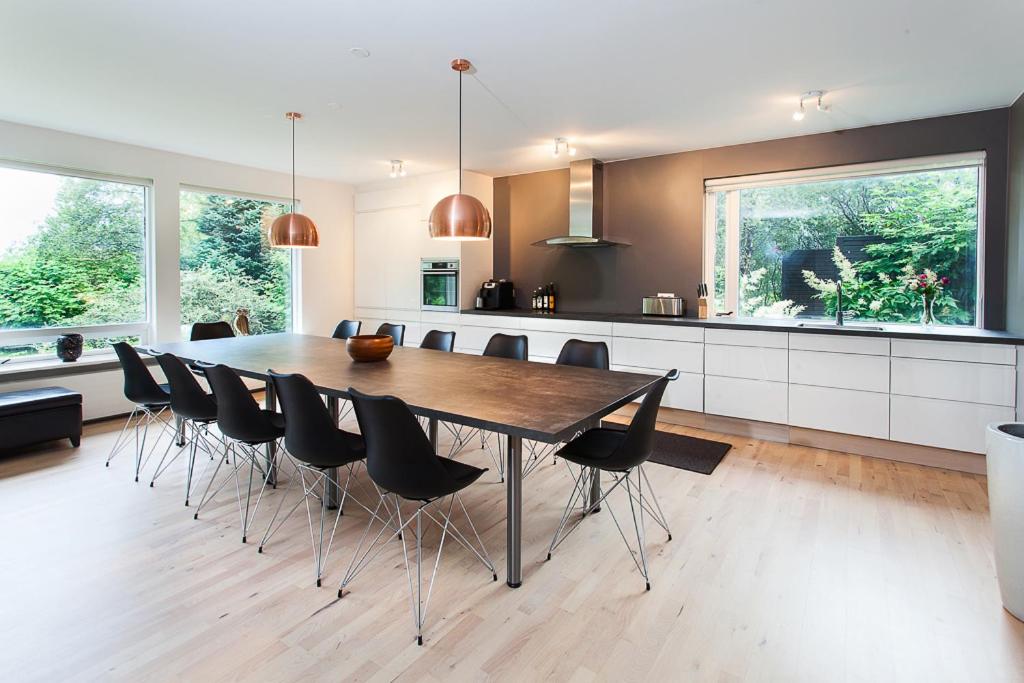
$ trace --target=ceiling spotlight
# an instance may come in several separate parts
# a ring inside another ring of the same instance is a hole
[[[366,58],[370,56],[370,52],[368,49],[360,47],[352,47],[349,51],[352,56],[358,58]]]
[[[564,151],[570,156],[576,156],[578,150],[573,146],[571,146],[566,138],[560,137],[554,139],[553,156],[557,158]]]
[[[799,108],[793,112],[792,117],[793,121],[802,121],[805,117],[805,108],[804,104],[806,100],[816,100],[816,107],[819,112],[827,113],[831,111],[831,106],[823,104],[822,99],[826,91],[816,90],[803,93],[800,97],[799,104]]]
[[[390,160],[391,167],[390,176],[391,178],[404,177],[406,176],[406,172],[404,168],[404,161],[400,160]]]

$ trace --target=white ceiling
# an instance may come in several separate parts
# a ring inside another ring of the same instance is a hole
[[[1005,106],[1024,90],[1024,3],[1019,0],[563,0],[542,2],[527,0],[363,0],[177,0],[27,1],[0,1],[0,118],[263,168],[289,169],[287,109],[307,114],[298,129],[299,174],[359,183],[387,178],[389,158],[405,159],[410,175],[454,167],[457,161],[456,128],[457,77],[447,64],[456,56],[471,58],[478,73],[465,81],[465,166],[496,176],[566,165],[549,154],[552,137],[569,136],[583,155],[612,160]],[[802,124],[790,120],[799,93],[813,89],[827,89],[830,115],[810,111]],[[355,45],[372,51],[366,60],[349,55]]]

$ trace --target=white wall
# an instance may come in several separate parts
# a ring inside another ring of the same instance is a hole
[[[183,185],[283,198],[291,195],[290,175],[35,127],[0,121],[0,159],[144,179],[152,181],[155,300],[149,341],[174,341],[180,339],[179,258],[179,191]],[[299,177],[296,189],[302,212],[312,217],[319,229],[321,244],[319,248],[299,251],[300,287],[296,331],[328,336],[338,321],[353,314],[353,187],[342,183]],[[120,372],[106,372],[5,384],[0,374],[0,391],[43,385],[64,385],[85,393],[85,416],[89,419],[124,411],[127,405],[120,395]]]

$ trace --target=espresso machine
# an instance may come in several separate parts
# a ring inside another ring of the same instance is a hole
[[[482,283],[479,294],[476,300],[476,310],[498,310],[515,308],[515,292],[513,282],[503,279],[496,281],[492,279]]]

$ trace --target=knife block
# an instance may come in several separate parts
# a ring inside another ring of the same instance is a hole
[[[697,299],[697,317],[700,319],[708,319],[708,302],[707,298],[702,297]]]

